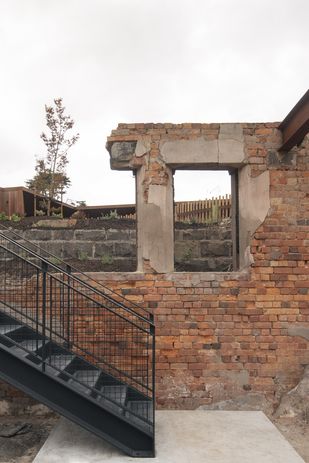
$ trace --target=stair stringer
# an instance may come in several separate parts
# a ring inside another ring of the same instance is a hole
[[[85,397],[53,378],[47,375],[27,362],[11,354],[8,347],[0,346],[0,378],[40,402],[101,438],[105,440],[126,453],[131,456],[138,457],[154,457],[154,441],[152,437],[133,426],[122,417],[119,417],[100,407]]]

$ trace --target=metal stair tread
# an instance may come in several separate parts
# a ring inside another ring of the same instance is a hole
[[[148,431],[151,431],[153,418],[152,416],[153,410],[152,403],[147,401],[130,401],[126,404],[128,409],[125,413],[125,416],[130,419],[131,422]],[[134,414],[130,413],[130,409]],[[151,423],[143,421],[146,420]],[[141,415],[140,416],[135,415]]]
[[[107,386],[102,386],[100,389],[103,395],[98,396],[97,401],[102,405],[118,414],[123,414],[124,412],[123,405],[124,407],[126,399],[127,393],[127,386],[123,385],[111,385]]]
[[[29,355],[31,355],[31,352],[27,352],[30,350],[33,352],[36,350],[36,345],[35,348],[31,350],[32,349],[27,348],[26,346],[22,346],[22,343],[19,343],[19,344],[11,346],[9,351],[19,356],[20,357],[26,357]],[[27,351],[25,349],[25,348],[29,350]],[[40,348],[40,346],[37,347]]]
[[[74,387],[74,389],[87,395],[91,395],[91,389],[89,389],[94,387],[100,375],[100,371],[96,370],[77,370],[73,375],[73,377],[77,379],[79,381],[75,381],[73,378],[69,379],[68,384],[69,384]],[[85,384],[80,384],[83,383]]]
[[[144,418],[149,420],[149,417],[152,412],[152,403],[148,401],[128,401],[127,406],[127,408],[131,410],[134,413],[143,417]]]
[[[30,340],[25,340],[21,342],[18,343],[20,347],[21,345],[23,348],[33,352],[41,348],[43,344],[43,340],[32,339]]]
[[[60,369],[58,370],[63,370],[72,362],[75,357],[72,353],[72,355],[51,354],[46,360],[46,363],[51,366]]]
[[[4,335],[8,333],[12,332],[22,327],[22,325],[14,324],[16,325],[10,324],[3,324],[5,325],[0,325],[0,334]]]
[[[126,400],[127,390],[127,386],[123,385],[106,385],[101,387],[101,391],[104,396],[105,397],[114,401],[122,405],[124,405]]]
[[[68,365],[72,362],[75,357],[75,355],[70,355],[64,354],[66,355],[57,354],[53,354],[51,355],[45,359],[45,364],[51,368],[55,368],[55,374],[61,374],[62,371],[65,370]]]

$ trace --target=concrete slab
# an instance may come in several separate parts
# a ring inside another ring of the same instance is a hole
[[[304,461],[262,412],[240,411],[157,411],[156,416],[157,431],[156,436],[156,459],[144,458],[142,462],[157,463],[304,463]],[[62,419],[51,434],[33,462],[36,463],[102,463],[106,462],[115,463],[125,463],[139,460],[125,455],[81,428],[66,420]]]

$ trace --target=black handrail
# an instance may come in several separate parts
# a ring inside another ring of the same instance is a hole
[[[19,243],[12,239],[6,236],[0,231],[0,238],[3,238],[34,257],[45,263],[50,267],[55,269],[58,272],[65,275],[69,275],[71,279],[86,287],[98,295],[102,296],[105,299],[114,304],[118,307],[128,312],[149,324],[153,324],[152,314],[144,309],[143,310],[149,315],[150,319],[146,318],[130,308],[124,305],[118,301],[106,294],[100,291],[77,276],[71,273],[72,268],[70,265],[70,271],[63,269],[47,259],[43,257]],[[91,279],[95,282],[97,280]],[[129,303],[131,301],[125,300]],[[41,250],[43,248],[38,248]],[[34,246],[38,247],[37,245]]]
[[[91,282],[95,283],[96,287],[99,286],[105,290],[116,296],[122,299],[126,305],[130,305],[136,308],[136,311],[141,311],[145,313],[144,315],[145,317],[149,316],[151,319],[152,313],[140,305],[126,298],[122,295],[104,285],[100,282],[91,277],[86,273],[68,263],[63,259],[60,258],[49,251],[40,247],[32,241],[28,240],[11,228],[7,227],[0,223],[1,228],[17,237],[21,240],[36,248],[41,252],[46,254],[48,257],[48,261],[50,258],[57,259],[55,260],[66,267],[69,266],[72,271],[78,273]],[[53,265],[61,270],[64,270],[58,264]],[[78,278],[82,281],[86,283],[84,279]],[[93,286],[90,282],[88,286]]]
[[[125,318],[125,317],[111,309],[111,308],[101,304],[97,301],[86,294],[83,294],[85,298],[95,304],[99,307],[103,308],[126,321],[131,324],[145,332],[150,332],[146,329],[144,327],[137,324],[131,320]],[[50,274],[54,280],[59,282],[64,286],[80,293],[81,295],[82,292],[75,288],[73,288],[66,282],[62,280],[56,276],[58,274],[51,274],[48,270],[48,261],[42,259],[42,267],[44,267],[44,271],[42,273]],[[149,322],[147,319],[143,319],[140,315],[136,314],[129,309],[125,308],[128,312],[142,320],[151,326],[154,326],[153,322]],[[18,254],[11,250],[0,244],[0,248],[8,252],[16,258],[21,258]],[[27,263],[38,270],[42,270],[39,266],[32,262]],[[72,278],[74,281],[74,277],[72,274]],[[20,246],[24,249],[26,248]],[[1,238],[1,232],[0,235]]]
[[[0,288],[0,301],[7,306],[17,320],[21,322],[26,318],[28,326],[33,326],[38,336],[37,341],[42,340],[42,352],[38,358],[42,364],[42,371],[46,371],[46,365],[50,366],[45,360],[51,343],[69,347],[71,353],[84,359],[83,361],[127,384],[132,390],[136,389],[147,395],[150,401],[154,403],[154,382],[155,360],[154,343],[155,329],[153,321],[144,317],[76,277],[25,246],[0,232],[0,274],[3,284]],[[85,386],[89,387],[86,381]],[[101,302],[105,299],[106,303]]]

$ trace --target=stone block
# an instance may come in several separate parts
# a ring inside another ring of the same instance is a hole
[[[195,241],[177,241],[179,242],[175,242],[175,261],[178,262],[182,262],[184,263],[189,261],[193,258],[198,258],[200,255],[199,247],[199,243]]]
[[[219,224],[213,224],[215,225],[210,225],[205,228],[204,233],[204,239],[209,240],[218,239],[219,229]]]
[[[134,272],[136,271],[137,263],[136,258],[118,258],[116,256],[113,260],[112,264],[110,266],[108,271],[119,272]]]
[[[134,155],[137,142],[135,141],[126,141],[122,142],[114,142],[111,147],[110,152],[110,157],[111,167],[119,169],[125,168],[123,169],[128,168],[131,160]]]
[[[42,230],[30,229],[24,231],[24,238],[31,241],[44,241],[51,240],[52,236],[52,231],[48,230]]]
[[[211,240],[213,241],[203,241],[200,243],[201,249],[201,255],[202,257],[213,256],[231,256],[232,254],[232,245],[231,241]]]
[[[75,230],[74,236],[76,240],[81,241],[104,241],[106,238],[106,231],[105,229],[93,230],[83,230],[79,229],[81,230]]]
[[[183,230],[183,240],[193,240],[191,241],[199,240],[203,240],[205,236],[205,229],[196,229],[192,228],[194,229]]]
[[[63,244],[63,258],[67,259],[70,258],[76,258],[82,260],[86,260],[90,258],[92,258],[93,252],[93,247],[92,243],[88,242],[78,242],[80,243],[72,242],[68,242]]]
[[[108,229],[106,232],[106,238],[107,240],[118,241],[128,241],[130,238],[130,230],[112,229]]]
[[[143,137],[138,139],[135,150],[135,155],[136,157],[140,157],[150,151],[151,147],[151,138],[149,137]]]
[[[218,258],[214,258],[212,262],[213,262],[214,267],[213,270],[219,272],[228,272],[233,270],[232,259],[232,257],[220,257]]]
[[[223,123],[225,124],[220,124],[220,128],[218,140],[219,160],[219,164],[237,165],[241,165],[245,159],[244,142],[243,130],[241,124],[233,123]]]
[[[94,257],[97,258],[101,258],[107,256],[113,256],[115,255],[114,250],[114,244],[109,242],[98,242],[100,243],[95,243],[94,248]]]
[[[170,165],[176,167],[185,165],[189,167],[190,166],[205,164],[217,164],[219,160],[218,147],[218,140],[206,140],[203,136],[192,140],[182,140],[162,141],[160,144],[160,148],[161,154],[165,162]]]
[[[61,259],[63,255],[63,249],[65,245],[61,242],[52,242],[48,243],[44,242],[39,245],[43,244],[46,250],[52,254],[53,254]]]
[[[231,226],[227,227],[220,227],[218,230],[218,235],[220,239],[225,240],[231,240],[232,238],[232,233]]]
[[[114,246],[114,254],[115,256],[128,257],[135,257],[136,255],[136,246],[134,243],[126,242],[116,242]]]
[[[217,270],[213,268],[213,264],[212,267],[210,264],[212,263],[210,259],[195,258],[190,260],[177,262],[175,264],[175,271],[178,272],[202,272],[215,271]]]
[[[74,236],[74,230],[70,229],[61,229],[59,230],[55,230],[51,233],[54,235],[52,235],[54,240],[68,241],[73,240]]]
[[[273,150],[269,150],[267,154],[266,160],[268,167],[272,167],[270,168],[276,167],[280,167],[284,166],[286,167],[291,166],[295,166],[296,164],[296,156],[297,156],[296,152],[290,151],[283,154]]]
[[[51,219],[46,219],[38,221],[38,222],[33,225],[34,227],[51,228],[67,228],[74,227],[76,224],[77,220],[73,218],[67,219],[61,219],[49,218]]]
[[[129,235],[130,240],[135,241],[136,241],[137,235],[136,229],[132,230],[130,230]]]
[[[183,239],[183,230],[175,229],[174,236],[175,241],[182,241]]]

